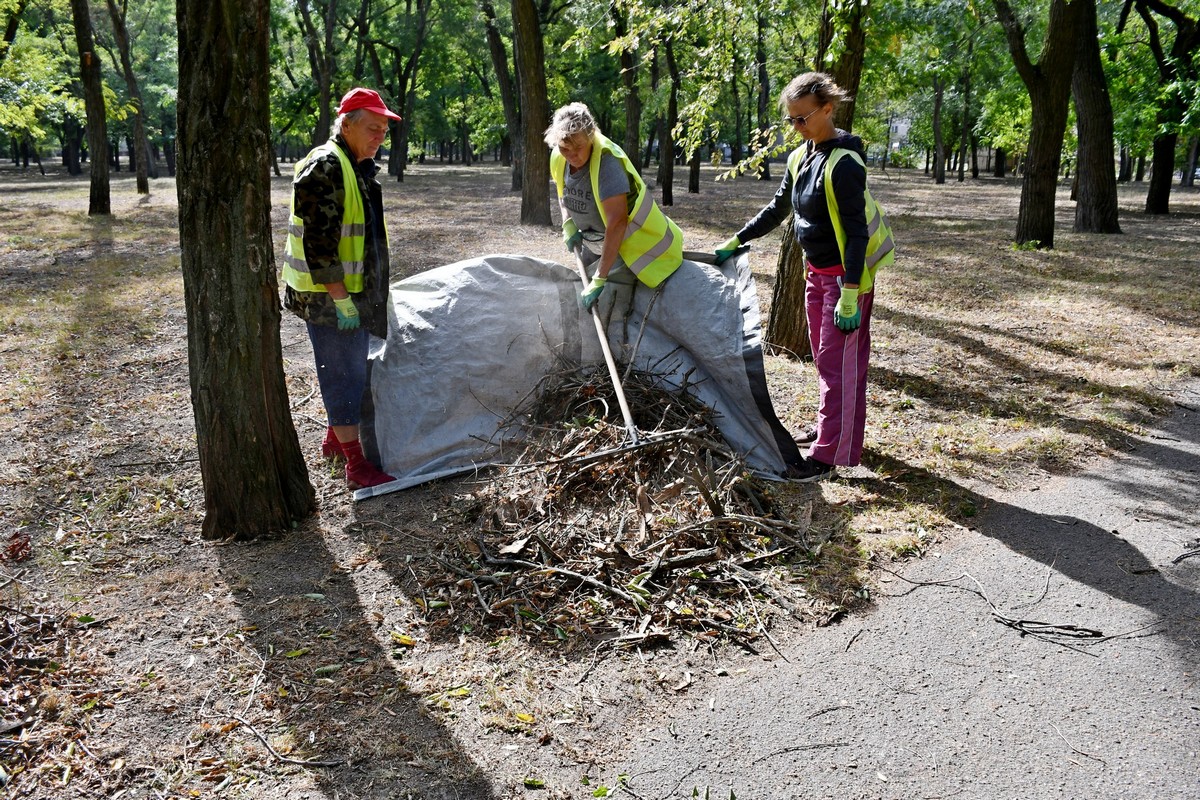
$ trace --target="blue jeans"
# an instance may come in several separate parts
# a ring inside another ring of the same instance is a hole
[[[327,415],[327,424],[332,426],[358,425],[361,419],[362,400],[367,384],[368,331],[364,328],[344,332],[334,327],[306,323],[315,358],[319,387]]]

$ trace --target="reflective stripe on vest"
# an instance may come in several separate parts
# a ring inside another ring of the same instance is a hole
[[[637,195],[619,251],[623,261],[642,283],[652,288],[657,286],[677,269],[682,262],[683,239],[682,232],[672,220],[664,214],[650,196],[648,189],[622,148],[596,131],[589,163],[590,182],[602,222],[608,224],[603,204],[599,199],[599,171],[601,156],[606,152],[617,159],[637,190]],[[551,153],[551,170],[561,206],[564,192],[566,160],[555,148]]]
[[[876,271],[881,267],[893,263],[895,254],[894,239],[884,211],[867,188],[864,193],[865,215],[867,219],[868,237],[863,274],[859,286],[859,292],[865,294],[872,290]],[[865,165],[857,152],[843,148],[834,148],[827,157],[823,178],[830,216],[844,265],[846,234],[841,220],[832,178],[834,168],[842,157],[849,156],[865,169]],[[804,155],[803,148],[797,148],[788,158],[788,168],[794,183],[797,178],[800,162]]]
[[[364,287],[365,213],[363,198],[358,186],[353,164],[340,146],[331,141],[314,149],[296,165],[295,175],[299,176],[302,169],[315,157],[322,157],[333,151],[337,156],[342,170],[344,197],[344,210],[338,246],[338,256],[344,272],[343,282],[348,292],[362,292]],[[326,292],[325,286],[312,280],[303,247],[304,220],[295,214],[295,196],[293,192],[287,242],[282,273],[285,283],[298,292]]]

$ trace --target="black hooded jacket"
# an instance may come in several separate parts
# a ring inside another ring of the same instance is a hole
[[[843,263],[829,212],[824,180],[825,167],[830,152],[837,147],[851,150],[866,158],[860,137],[838,129],[836,137],[814,145],[808,143],[794,182],[790,171],[786,174],[774,198],[736,235],[744,243],[764,235],[784,222],[790,206],[795,216],[795,235],[809,262],[816,267],[830,267]],[[832,178],[843,229],[846,233],[845,282],[852,285],[860,282],[869,238],[865,210],[866,170],[850,157],[843,157],[835,166]]]

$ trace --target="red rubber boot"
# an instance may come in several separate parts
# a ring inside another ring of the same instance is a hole
[[[346,459],[340,442],[335,435],[331,425],[327,430],[322,446],[322,454],[324,458],[331,460],[335,460]]]
[[[352,489],[366,488],[390,482],[396,479],[383,472],[364,457],[360,441],[356,440],[352,442],[345,442],[341,444],[342,450],[347,460],[345,472],[348,485]]]

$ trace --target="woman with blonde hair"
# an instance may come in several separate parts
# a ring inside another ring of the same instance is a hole
[[[611,270],[622,265],[631,270],[643,284],[654,289],[682,264],[682,233],[652,199],[646,185],[623,150],[600,132],[590,111],[584,103],[572,103],[557,109],[543,139],[551,149],[550,163],[563,217],[562,227],[564,244],[572,252],[585,241],[602,243],[593,277],[581,295],[581,301],[587,310],[600,298]]]
[[[819,386],[819,404],[816,425],[796,436],[797,443],[811,445],[803,466],[790,477],[805,483],[836,476],[836,467],[859,464],[864,441],[871,316],[875,271],[895,257],[890,228],[867,189],[862,139],[835,127],[832,115],[847,95],[827,74],[813,72],[795,77],[782,92],[780,102],[785,121],[805,140],[788,158],[788,169],[774,198],[740,231],[716,249],[718,264],[730,256],[738,247],[773,230],[785,220],[790,210],[794,217],[794,234],[805,255],[805,303],[808,329]],[[773,313],[786,313],[786,309],[773,309]]]

